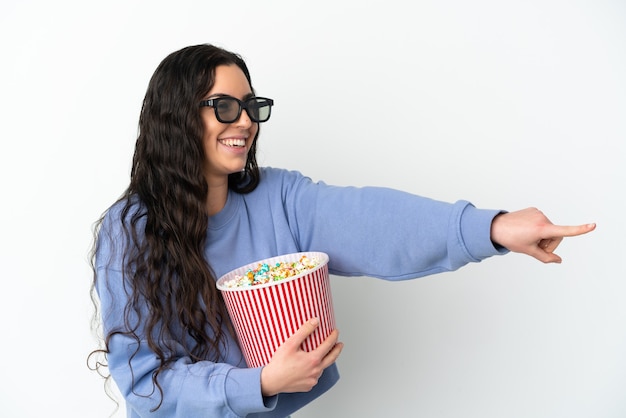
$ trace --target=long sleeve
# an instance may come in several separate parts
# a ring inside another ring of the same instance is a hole
[[[154,386],[152,378],[160,363],[156,354],[148,347],[142,327],[140,323],[137,331],[140,341],[120,333],[114,333],[109,343],[108,361],[110,373],[125,399],[129,416],[179,417],[183,418],[204,416],[235,417],[271,411],[276,407],[278,397],[264,398],[261,393],[260,376],[261,368],[246,368],[235,340],[228,339],[220,362],[203,361],[193,362],[185,353],[179,341],[169,342],[176,348],[177,358],[173,366],[162,372],[158,379],[163,394],[161,406],[153,412],[161,399],[158,389]],[[128,302],[128,297],[125,279],[122,274],[121,256],[124,239],[110,216],[101,229],[96,258],[97,286],[105,335],[118,330],[125,330],[124,312]],[[131,315],[129,321],[137,323],[137,318]]]
[[[495,247],[490,238],[491,221],[500,210],[478,209],[465,200],[452,203],[442,202],[387,188],[367,187],[337,187],[315,182],[295,172],[283,172],[283,202],[292,234],[303,250],[322,251],[328,253],[330,258],[329,268],[332,274],[351,276],[359,275],[394,280],[405,280],[457,269],[471,262],[478,262],[490,256],[506,253],[505,249]]]

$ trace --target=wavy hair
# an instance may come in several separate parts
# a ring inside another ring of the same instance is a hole
[[[124,256],[124,282],[130,284],[131,293],[124,311],[124,328],[109,331],[103,338],[104,347],[89,354],[88,365],[95,354],[108,355],[110,339],[119,332],[138,341],[144,339],[160,360],[160,365],[152,376],[153,386],[159,391],[161,400],[154,410],[161,406],[163,392],[157,377],[175,360],[174,349],[168,341],[188,340],[193,343],[183,345],[192,361],[209,360],[216,361],[225,338],[223,324],[232,333],[224,303],[215,285],[216,278],[203,252],[209,223],[206,205],[209,190],[203,171],[206,159],[202,141],[204,130],[198,103],[214,86],[216,66],[234,64],[242,70],[252,89],[251,77],[244,61],[240,56],[213,45],[204,44],[184,48],[168,55],[159,65],[150,80],[140,113],[138,134],[133,159],[129,186],[115,204],[124,203],[119,221],[124,228],[127,252]],[[250,148],[244,172],[229,175],[229,188],[239,193],[248,193],[255,189],[260,180],[256,156],[257,133]],[[104,216],[95,223],[91,262],[94,274],[91,295],[95,307],[94,324],[99,323],[99,305],[95,288],[99,278],[94,264],[99,232]],[[89,367],[97,370],[108,365],[105,360]],[[142,336],[138,335],[139,323],[143,326]],[[141,202],[141,210],[137,211],[137,199]],[[105,375],[107,388],[110,376]]]

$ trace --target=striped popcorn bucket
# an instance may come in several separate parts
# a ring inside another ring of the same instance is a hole
[[[319,327],[302,343],[302,350],[309,351],[315,349],[335,328],[335,321],[328,270],[328,255],[320,252],[303,252],[283,255],[251,263],[236,269],[222,276],[217,282],[217,287],[222,294],[248,367],[259,367],[268,363],[276,349],[304,323],[315,316],[320,319]],[[283,262],[297,262],[303,256],[318,260],[318,265],[302,273],[285,279],[252,286],[236,287],[226,287],[224,283],[244,274],[262,263],[273,264]]]

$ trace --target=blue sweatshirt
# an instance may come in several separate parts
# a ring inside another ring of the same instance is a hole
[[[490,239],[491,221],[499,211],[477,209],[468,202],[446,203],[387,188],[371,187],[337,187],[313,181],[297,172],[271,168],[262,168],[260,185],[252,192],[244,195],[230,191],[224,209],[209,219],[205,255],[217,278],[242,265],[262,259],[295,252],[318,251],[329,254],[329,273],[341,276],[367,276],[390,280],[404,280],[457,269],[470,262],[477,262],[507,250],[495,247]],[[172,368],[160,374],[159,381],[163,389],[163,402],[158,410],[150,412],[158,403],[159,393],[152,388],[152,373],[159,365],[159,360],[143,340],[139,345],[133,339],[117,334],[110,340],[109,367],[112,377],[125,399],[128,417],[284,417],[304,406],[331,388],[340,378],[335,364],[327,369],[311,392],[262,397],[260,383],[261,368],[247,368],[237,342],[229,338],[223,348],[219,362],[202,361],[194,363],[182,353]],[[109,209],[99,235],[99,249],[96,255],[97,289],[100,300],[104,333],[122,325],[124,308],[128,300],[122,277],[123,242],[118,204]]]

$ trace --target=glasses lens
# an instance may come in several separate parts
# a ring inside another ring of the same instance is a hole
[[[251,119],[257,122],[264,122],[268,120],[270,116],[271,110],[271,104],[269,100],[262,98],[252,98],[247,103],[247,110],[249,115]]]
[[[221,122],[226,123],[231,123],[237,120],[240,113],[240,108],[239,104],[237,100],[233,98],[220,98],[216,99],[216,103],[215,107],[216,115]]]

